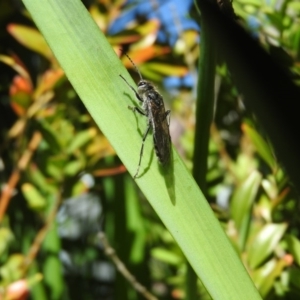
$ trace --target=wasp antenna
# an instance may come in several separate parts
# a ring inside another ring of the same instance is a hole
[[[124,53],[128,58],[132,64],[139,75],[141,80],[143,80],[143,78],[139,70],[133,61],[129,56],[128,54]]]

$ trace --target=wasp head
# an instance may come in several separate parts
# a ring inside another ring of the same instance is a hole
[[[139,81],[138,86],[138,90],[139,94],[144,94],[154,89],[154,87],[151,83],[147,81],[142,79],[142,80]]]

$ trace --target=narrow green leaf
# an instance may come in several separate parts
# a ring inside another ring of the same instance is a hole
[[[90,129],[82,131],[75,135],[75,136],[70,145],[68,146],[67,151],[68,154],[71,154],[79,148],[87,144],[92,138],[96,136],[97,132],[95,128],[90,128]]]
[[[238,2],[242,4],[251,5],[258,6],[256,7],[261,7],[262,3],[261,0],[239,0]]]
[[[274,169],[276,165],[276,161],[274,155],[270,146],[261,136],[255,129],[246,124],[243,124],[242,129],[243,127],[243,130],[249,138],[250,138],[256,149],[261,158],[269,165],[272,170]]]
[[[179,256],[175,254],[175,253],[165,249],[159,248],[153,248],[151,251],[152,256],[159,260],[168,264],[175,265],[179,266],[178,265],[182,262],[182,257]]]
[[[49,299],[62,299],[62,295],[65,288],[64,281],[62,273],[62,267],[61,262],[59,258],[59,253],[61,250],[61,243],[58,234],[57,224],[55,222],[47,233],[47,235],[42,246],[43,253],[47,253],[45,260],[42,267],[44,276],[44,281],[49,288],[50,294]]]
[[[65,159],[61,159],[59,156],[58,159],[54,158],[51,159],[47,161],[46,162],[45,170],[47,174],[48,175],[54,179],[58,181],[60,181],[63,179],[63,175],[65,175],[61,172],[62,168],[62,163],[65,163]]]
[[[14,238],[14,237],[11,231],[7,228],[3,227],[4,228],[0,228],[0,256],[3,257],[4,257],[5,253],[8,249],[10,244]]]
[[[9,33],[20,43],[24,46],[46,57],[47,58],[51,59],[53,55],[52,54],[45,40],[41,34],[35,29],[34,28],[22,25],[14,24],[9,24],[8,29]]]
[[[186,75],[188,71],[187,67],[183,66],[169,65],[171,64],[161,63],[149,62],[140,68],[144,71],[142,72],[147,72],[147,71],[151,72],[155,72],[159,74],[161,74],[165,76],[182,76]]]
[[[284,233],[287,228],[287,224],[266,224],[259,232],[253,241],[248,251],[249,255],[248,259],[250,267],[254,269],[262,263],[274,250]]]
[[[71,162],[67,163],[64,169],[64,174],[68,176],[74,176],[79,173],[82,169],[83,165],[81,161],[79,160],[75,160],[73,161],[69,161]]]
[[[41,210],[45,208],[47,203],[46,199],[40,194],[40,193],[32,184],[28,183],[24,183],[21,188],[24,196],[28,203],[29,207],[35,210]]]
[[[130,261],[134,264],[145,262],[145,253],[147,234],[144,222],[144,218],[139,205],[139,201],[136,189],[135,188],[134,183],[129,176],[126,176],[125,181],[126,205],[126,209],[127,215],[126,217],[128,221],[128,228],[132,235],[133,236],[131,245],[130,246]]]
[[[241,185],[236,188],[231,201],[231,207],[232,217],[235,222],[236,227],[240,230],[244,220],[246,216],[251,214],[251,207],[253,203],[256,198],[257,192],[262,178],[261,174],[254,170],[245,180]]]
[[[134,84],[132,80],[104,36],[79,0],[24,0],[25,4],[64,70],[68,78],[96,122],[113,146],[129,172],[132,176],[136,170],[141,143],[141,132],[145,131],[146,121],[128,111],[127,106],[138,103],[133,94],[118,75],[122,74],[128,80],[130,84]],[[153,153],[153,144],[150,138],[146,142],[141,171],[141,175],[136,181],[146,197],[180,246],[191,264],[214,299],[261,299],[250,278],[227,238],[206,200],[178,155],[174,150],[172,164],[167,170],[161,170]]]
[[[65,287],[64,282],[64,280],[62,274],[62,267],[58,255],[59,254],[55,255],[52,254],[47,256],[43,264],[44,281],[49,288],[50,294],[48,299],[63,299],[62,296]]]
[[[55,132],[53,128],[45,121],[47,120],[41,120],[37,125],[38,128],[41,132],[43,136],[43,138],[47,143],[50,149],[54,152],[61,152],[61,148],[62,148],[59,140],[57,132]]]
[[[44,173],[36,166],[35,165],[31,165],[28,170],[28,173],[27,173],[30,179],[29,181],[35,185],[38,189],[40,191],[45,194],[46,193],[55,194],[56,192],[56,188],[55,186],[50,184],[47,180]]]
[[[270,291],[274,286],[274,283],[276,279],[281,274],[283,270],[286,266],[283,260],[272,259],[269,261],[260,268],[259,269],[254,271],[253,278],[256,285],[262,296],[265,298]]]

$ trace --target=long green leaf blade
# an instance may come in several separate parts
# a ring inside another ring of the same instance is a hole
[[[119,77],[120,72],[132,84],[130,77],[104,36],[91,18],[89,14],[79,0],[23,0],[26,6],[64,70],[67,76],[98,125],[110,141],[121,159],[131,174],[135,173],[141,144],[141,135],[137,132],[137,127],[145,129],[146,124],[140,119],[127,110],[127,105],[136,102],[133,94]],[[237,255],[233,249],[206,201],[192,177],[175,151],[173,151],[173,157],[174,163],[172,173],[162,177],[157,161],[153,156],[153,146],[149,138],[144,151],[143,165],[141,170],[142,176],[135,180],[166,226],[170,231],[182,249],[191,264],[214,299],[260,299],[259,295]],[[145,166],[149,167],[146,172],[142,172]]]

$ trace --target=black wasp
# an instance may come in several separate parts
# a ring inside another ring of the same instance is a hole
[[[121,74],[120,76],[131,89],[135,93],[136,97],[142,104],[142,109],[139,107],[127,107],[134,112],[138,112],[142,115],[147,117],[148,121],[147,127],[142,139],[142,144],[140,152],[140,156],[138,166],[134,178],[138,176],[139,171],[144,147],[144,143],[149,132],[152,128],[153,135],[153,139],[156,155],[160,163],[164,166],[169,162],[171,154],[171,140],[169,130],[169,124],[167,118],[170,113],[170,110],[165,111],[163,99],[152,83],[147,81],[143,79],[140,72],[130,57],[126,53],[126,55],[133,65],[140,77],[137,87],[137,91],[129,84],[125,78]]]

